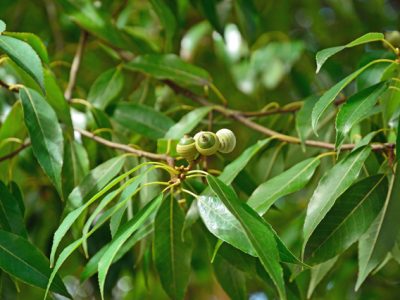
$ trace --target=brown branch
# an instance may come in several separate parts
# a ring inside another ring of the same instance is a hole
[[[0,81],[0,86],[3,87],[11,92],[18,93],[18,88],[13,88],[13,86],[1,80]]]
[[[231,118],[239,122],[247,127],[259,132],[267,136],[273,137],[283,142],[295,144],[301,144],[301,140],[299,138],[283,134],[263,126],[251,120],[244,116],[242,112],[228,109],[222,106],[215,106],[215,104],[209,102],[201,96],[195,94],[189,90],[182,87],[168,80],[163,81],[171,87],[176,94],[182,95],[204,106],[212,106],[214,110],[219,112],[227,117]],[[308,146],[327,149],[331,150],[335,150],[335,145],[331,143],[321,141],[311,140],[306,140],[305,143]],[[374,151],[380,151],[385,149],[389,147],[394,147],[394,144],[384,143],[386,144],[379,143],[375,143],[370,145]],[[350,150],[354,148],[356,144],[345,144],[340,148],[343,150]]]
[[[31,145],[31,143],[30,142],[26,142],[19,147],[19,148],[8,154],[1,157],[0,158],[0,162],[7,160],[12,158],[18,154],[23,150]]]
[[[72,96],[73,89],[75,88],[77,76],[80,66],[85,45],[88,38],[88,34],[86,31],[82,31],[81,34],[78,46],[72,64],[70,72],[69,80],[68,85],[65,91],[64,96],[66,100],[70,100]]]
[[[165,161],[170,165],[174,165],[174,160],[172,157],[165,154],[157,154],[150,152],[145,151],[136,149],[128,146],[128,145],[112,142],[103,138],[99,137],[92,133],[82,129],[74,128],[78,132],[82,135],[110,148],[111,148],[134,154],[135,155],[140,157],[144,157],[155,160],[160,160]]]

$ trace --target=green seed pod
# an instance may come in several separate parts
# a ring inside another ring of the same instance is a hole
[[[216,132],[216,136],[218,137],[220,144],[219,152],[224,153],[229,153],[233,151],[236,145],[236,139],[235,135],[231,130],[227,129],[223,128],[225,129],[221,129]]]
[[[197,151],[201,154],[205,156],[210,156],[214,154],[219,150],[220,144],[220,143],[215,133],[206,131],[203,131],[196,134],[195,139],[195,143]]]
[[[185,135],[179,142],[176,147],[176,149],[177,153],[188,161],[193,161],[196,157],[198,154],[195,144],[195,140],[191,137],[189,135]]]

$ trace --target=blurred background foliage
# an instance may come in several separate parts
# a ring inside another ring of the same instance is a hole
[[[116,71],[120,62],[119,55],[132,55],[123,51],[118,55],[119,44],[137,54],[157,52],[178,54],[183,59],[207,70],[227,100],[230,108],[246,111],[254,111],[296,103],[312,95],[318,95],[356,69],[377,57],[385,56],[382,45],[375,43],[341,52],[328,62],[319,74],[315,74],[315,54],[318,50],[346,43],[367,32],[384,32],[400,29],[400,3],[396,1],[374,0],[289,0],[281,1],[249,0],[173,0],[157,1],[169,6],[172,14],[160,18],[151,1],[121,0],[74,1],[36,0],[1,0],[0,5],[0,18],[5,21],[9,32],[31,32],[40,37],[47,49],[51,68],[64,91],[68,83],[69,71],[83,27],[89,34],[73,95],[74,99],[90,99],[92,87],[101,75],[106,82]],[[26,149],[15,159],[0,164],[2,181],[15,180],[23,191],[26,210],[26,221],[30,238],[45,254],[49,254],[54,231],[59,225],[63,207],[58,195],[34,159],[31,149]],[[114,130],[115,138],[126,144],[135,144],[150,151],[157,151],[157,142],[131,132],[112,119],[117,101],[127,101],[149,105],[176,121],[193,108],[193,104],[158,81],[142,74],[121,70],[120,85],[111,105],[107,106],[105,120]],[[354,292],[354,284],[357,272],[357,254],[355,245],[341,257],[316,289],[313,299],[398,299],[400,271],[398,262],[392,260],[367,281],[358,292]],[[150,261],[151,251],[145,241],[112,267],[106,285],[108,296],[114,299],[166,299]],[[303,152],[296,146],[273,142],[248,165],[233,184],[245,198],[261,183],[321,150],[310,148]],[[278,200],[277,209],[269,211],[267,218],[291,249],[300,249],[300,234],[306,205],[322,173],[332,165],[333,161],[324,160],[317,176],[301,191]],[[219,261],[210,264],[211,243],[203,234],[196,235],[192,264],[192,275],[186,299],[229,299],[211,271],[219,267]],[[61,274],[75,299],[98,299],[97,282],[95,277],[81,284],[78,279],[86,261],[82,253],[76,253],[61,270]],[[217,116],[214,121],[215,126],[221,127],[227,124],[235,130],[239,141],[237,149],[227,156],[227,161],[234,159],[246,148],[262,138],[261,134]],[[22,284],[15,286],[7,276],[2,276],[2,299],[41,299],[44,291]],[[115,152],[84,138],[83,143],[87,153],[81,176],[113,156]],[[294,115],[290,113],[259,118],[259,123],[280,132],[296,135]],[[350,95],[356,90],[376,82],[383,69],[378,66],[369,69],[344,91],[344,95]],[[72,115],[74,125],[95,130],[98,125],[82,105],[74,104]],[[264,291],[272,288],[237,270],[247,282],[251,300],[267,299]],[[16,100],[13,93],[0,89],[0,121],[4,121]],[[8,82],[20,82],[21,75],[12,63],[6,62],[0,68],[0,78]],[[107,225],[89,240],[92,254],[110,239]],[[323,141],[334,141],[334,124],[328,113],[319,137]],[[309,274],[303,273],[297,280],[303,297],[306,290]],[[210,162],[213,169],[221,169],[227,163],[218,158]],[[381,158],[373,156],[367,163],[367,167],[374,168],[381,163]],[[390,127],[390,112],[385,123],[367,127]],[[140,195],[143,201],[152,198],[154,190]],[[14,124],[22,123],[22,117],[17,115],[13,118]],[[22,138],[27,135],[22,128],[16,135]],[[193,87],[194,92],[204,93],[201,87]],[[358,126],[354,136],[366,129]],[[24,78],[26,85],[35,84]],[[204,231],[200,225],[193,230]],[[226,252],[238,250],[227,247]],[[206,120],[199,127],[208,126]],[[1,149],[2,154],[8,153],[7,149]],[[216,239],[209,234],[210,241]],[[220,271],[216,276],[224,276]]]

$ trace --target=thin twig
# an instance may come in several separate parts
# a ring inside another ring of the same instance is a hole
[[[64,96],[68,101],[71,99],[73,90],[74,90],[76,83],[77,76],[80,66],[82,58],[83,53],[88,36],[88,34],[86,31],[82,31],[81,34],[78,46],[72,64],[70,72],[69,80],[68,85],[65,91]]]
[[[201,96],[195,94],[189,90],[182,87],[168,80],[163,81],[173,89],[175,93],[182,95],[204,106],[212,106],[214,111],[218,111],[219,112],[227,117],[231,118],[241,123],[247,127],[259,132],[267,136],[273,137],[281,141],[290,143],[295,144],[299,144],[302,142],[299,138],[283,134],[261,125],[255,122],[244,116],[242,112],[231,110],[222,106],[217,106],[214,104],[209,102]],[[306,140],[305,143],[308,146],[327,149],[331,150],[335,150],[335,145],[331,143],[321,141],[311,140]],[[394,145],[387,143],[375,143],[371,145],[371,146],[374,151],[380,151],[385,149],[389,147],[394,147]],[[340,148],[343,150],[350,150],[354,148],[356,144],[345,144]]]
[[[159,160],[166,161],[169,165],[173,165],[174,160],[172,157],[165,154],[156,154],[154,153],[141,150],[135,149],[124,144],[113,142],[110,141],[95,135],[92,133],[82,129],[75,128],[76,131],[80,133],[80,134],[108,147],[111,148],[124,151],[124,152],[131,153],[135,155],[140,157],[144,157],[155,160]]]
[[[1,157],[0,158],[0,162],[7,160],[12,158],[18,154],[23,150],[31,145],[31,143],[30,142],[26,142],[23,144],[18,148],[12,152],[11,152],[8,154]]]

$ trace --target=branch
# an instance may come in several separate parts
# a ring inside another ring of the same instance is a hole
[[[157,154],[150,152],[145,151],[136,149],[128,146],[128,145],[112,142],[103,138],[99,137],[92,133],[82,129],[75,128],[75,130],[81,134],[82,135],[110,148],[111,148],[124,151],[124,152],[131,153],[140,157],[145,157],[154,160],[159,160],[166,161],[169,165],[173,165],[174,161],[172,157],[165,154]]]
[[[30,142],[26,142],[20,146],[21,147],[8,154],[1,157],[0,158],[0,162],[7,160],[12,158],[18,154],[23,150],[31,145],[31,143]]]
[[[82,31],[81,34],[78,46],[72,63],[68,85],[65,91],[64,96],[68,102],[71,98],[72,94],[74,88],[75,88],[77,76],[80,66],[82,58],[84,48],[88,37],[88,33],[86,31]]]
[[[242,112],[229,109],[222,106],[215,106],[215,104],[211,103],[204,98],[191,92],[191,91],[180,86],[175,83],[168,80],[163,81],[171,87],[176,94],[180,94],[204,106],[212,106],[214,110],[219,112],[225,116],[235,120],[250,128],[263,134],[267,136],[273,137],[283,142],[295,144],[301,144],[301,140],[299,138],[283,134],[263,126],[247,118]],[[306,140],[305,143],[308,146],[327,149],[331,150],[335,150],[335,146],[334,144],[321,141],[311,140]],[[379,151],[394,147],[394,144],[384,143],[386,144],[379,143],[375,143],[370,145],[374,151]],[[350,150],[354,148],[356,144],[345,144],[340,148],[343,150]]]

